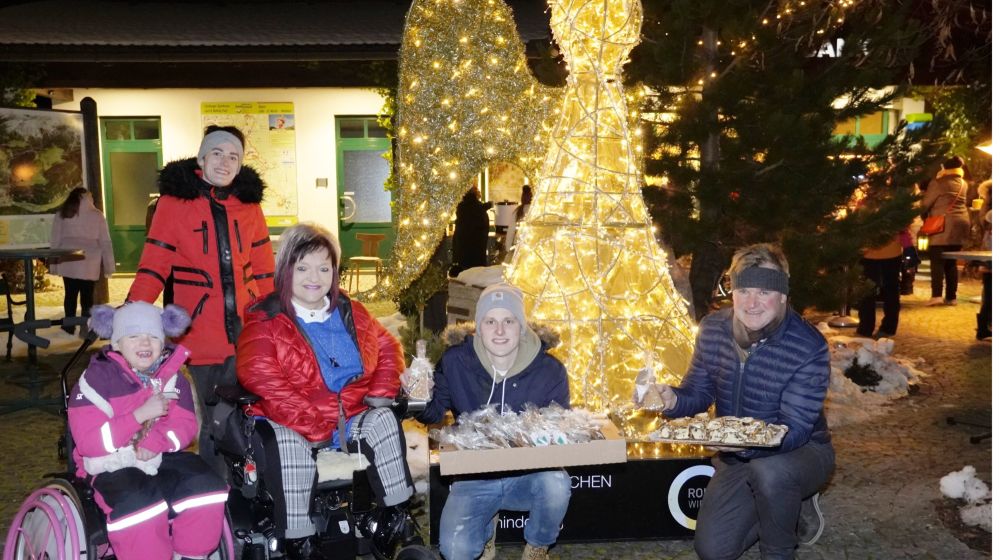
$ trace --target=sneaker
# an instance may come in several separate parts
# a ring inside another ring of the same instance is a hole
[[[945,300],[941,297],[932,297],[927,301],[925,305],[928,306],[936,306],[943,305]]]
[[[825,526],[824,518],[818,503],[819,492],[802,501],[797,528],[797,534],[800,544],[807,545],[814,545],[819,539]]]
[[[480,556],[480,560],[494,560],[496,553],[496,547],[495,543],[496,539],[496,532],[498,520],[498,516],[494,516],[492,522],[493,533],[489,540],[485,544],[482,554]]]
[[[548,547],[545,546],[541,547],[537,547],[526,543],[521,559],[522,560],[548,560]]]

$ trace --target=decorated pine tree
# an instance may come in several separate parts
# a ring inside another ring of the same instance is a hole
[[[666,176],[669,201],[656,217],[678,254],[694,253],[691,283],[697,299],[706,297],[735,247],[768,240],[782,244],[790,259],[793,305],[835,309],[864,289],[857,263],[863,247],[883,243],[914,219],[912,184],[945,156],[950,147],[942,136],[948,125],[942,118],[924,127],[890,126],[889,137],[874,146],[853,135],[835,136],[838,125],[879,115],[887,104],[907,92],[906,84],[916,70],[941,24],[909,2],[797,0],[793,2],[710,0],[645,0],[644,38],[626,68],[629,82],[644,84],[652,94],[646,97],[647,133],[646,175]],[[866,180],[870,203],[856,209],[857,188]],[[703,301],[694,303],[700,314],[705,311]]]

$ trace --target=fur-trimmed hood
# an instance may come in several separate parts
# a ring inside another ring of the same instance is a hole
[[[168,163],[160,172],[158,180],[158,187],[161,195],[167,195],[187,200],[197,199],[208,188],[208,184],[204,182],[196,172],[200,168],[195,157]],[[244,164],[230,187],[232,193],[240,202],[257,204],[263,200],[263,196],[266,186],[257,171]]]
[[[467,336],[475,334],[475,324],[470,322],[464,322],[449,326],[442,332],[441,337],[445,344],[446,348],[459,345],[464,341]],[[549,349],[557,347],[560,343],[560,334],[548,326],[534,322],[529,321],[528,326],[540,339],[544,347]]]

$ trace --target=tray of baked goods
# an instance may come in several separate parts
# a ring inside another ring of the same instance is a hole
[[[649,441],[657,442],[728,447],[778,447],[788,430],[787,426],[779,424],[770,424],[764,421],[750,417],[741,417],[727,416],[711,418],[707,413],[701,413],[694,416],[665,420],[649,434]]]

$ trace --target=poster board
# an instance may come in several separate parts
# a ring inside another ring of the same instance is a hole
[[[0,108],[0,248],[31,248],[48,246],[53,215],[72,189],[81,186],[88,188],[84,167],[83,114],[78,112],[15,108]]]
[[[290,102],[202,102],[201,107],[202,125],[236,126],[244,133],[246,142],[243,162],[258,171],[268,187],[261,205],[269,227],[281,227],[295,225],[298,216],[296,147],[294,105]]]

